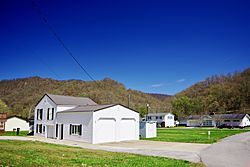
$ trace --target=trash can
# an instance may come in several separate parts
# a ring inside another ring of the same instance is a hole
[[[19,135],[20,129],[21,128],[17,128],[17,132],[16,135]]]

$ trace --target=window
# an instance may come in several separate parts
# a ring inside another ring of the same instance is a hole
[[[160,117],[161,121],[163,118],[161,115]]]
[[[148,119],[151,120],[152,119],[151,116],[148,116]]]
[[[4,122],[0,122],[0,127],[1,129],[4,128]]]
[[[213,124],[212,120],[204,120],[203,122],[203,126],[213,126]]]
[[[50,111],[50,108],[48,108],[47,113],[47,120],[53,120],[54,118],[54,109],[53,107]]]
[[[158,116],[156,116],[156,119],[158,119]]]
[[[42,124],[37,124],[36,129],[36,133],[43,133],[42,130]],[[44,127],[45,127],[45,126],[44,125]]]
[[[240,120],[233,120],[233,122],[240,122]]]
[[[168,119],[172,119],[172,116],[168,116]]]
[[[43,116],[43,109],[37,109],[37,120],[42,120]]]
[[[224,122],[230,122],[230,120],[224,120]]]
[[[70,135],[81,135],[82,129],[82,125],[74,125],[70,124]]]

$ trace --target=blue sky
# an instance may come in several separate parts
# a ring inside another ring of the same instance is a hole
[[[147,92],[174,94],[205,78],[215,74],[226,74],[230,72],[243,70],[250,66],[250,1],[225,1],[221,0],[201,1],[172,0],[168,1],[97,1],[93,0],[69,1],[54,1],[44,0],[37,1],[48,18],[49,22],[61,37],[81,64],[85,66],[89,73],[97,80],[109,77],[123,83],[126,87]],[[0,2],[0,79],[8,79],[32,76],[50,77],[56,79],[76,79],[89,80],[89,78],[85,75],[61,46],[38,16],[32,7],[31,1],[4,0]]]

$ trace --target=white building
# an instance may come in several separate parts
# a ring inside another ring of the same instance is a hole
[[[163,127],[174,127],[175,125],[174,115],[171,113],[150,113],[148,114],[146,119],[149,121],[156,121],[158,126]]]
[[[35,111],[34,125],[35,129],[35,136],[40,136],[48,138],[61,139],[65,139],[70,140],[87,142],[95,144],[97,143],[114,142],[129,140],[139,140],[139,113],[136,112],[120,104],[100,105],[97,104],[89,98],[79,97],[63,96],[57,95],[45,94],[36,106]]]
[[[218,127],[218,125],[223,125],[223,124],[228,126],[237,127],[245,127],[250,126],[250,116],[247,114],[220,114],[212,116],[215,121]]]
[[[192,115],[188,117],[187,120],[187,126],[190,127],[212,127],[216,126],[216,123],[212,116],[208,115]]]
[[[250,126],[250,116],[247,114],[217,114],[213,115],[192,115],[187,118],[187,126],[192,127],[210,127],[208,126],[214,127],[222,125],[234,127],[243,127]]]
[[[156,122],[152,121],[141,121],[140,124],[140,136],[143,138],[152,138],[157,137],[157,133]]]
[[[12,116],[12,117],[7,118],[7,120],[5,124],[5,131],[10,131],[17,130],[18,127],[20,131],[29,131],[29,122],[26,120],[20,117],[16,116]]]

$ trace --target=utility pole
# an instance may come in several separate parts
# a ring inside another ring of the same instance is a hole
[[[128,106],[130,109],[130,104],[131,96],[129,93],[128,98]]]
[[[148,117],[149,109],[150,107],[148,103],[147,103],[146,107],[147,107],[146,120],[147,121],[148,121]]]

